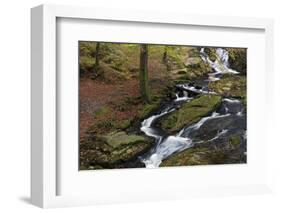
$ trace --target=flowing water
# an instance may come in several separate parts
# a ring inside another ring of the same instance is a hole
[[[219,48],[216,49],[216,52],[217,58],[214,62],[209,59],[208,55],[204,52],[204,48],[201,48],[200,52],[202,60],[208,63],[212,68],[212,69],[216,72],[209,74],[209,80],[212,81],[220,80],[220,76],[223,74],[229,73],[234,74],[239,74],[239,72],[229,68],[228,58],[229,59],[228,53],[225,49]]]
[[[192,147],[198,143],[217,141],[234,133],[239,133],[246,141],[246,117],[244,113],[244,108],[241,102],[236,99],[224,98],[220,107],[210,115],[203,118],[196,123],[193,124],[184,128],[175,135],[167,135],[167,133],[154,125],[156,121],[163,116],[181,107],[185,103],[193,99],[192,95],[201,94],[215,94],[207,88],[210,81],[218,81],[222,75],[227,73],[238,74],[238,72],[229,68],[228,59],[228,52],[221,48],[217,48],[216,51],[217,58],[214,62],[209,59],[208,55],[204,52],[204,48],[201,48],[200,53],[202,60],[208,63],[212,68],[214,72],[209,74],[208,78],[202,80],[198,86],[193,83],[181,84],[176,85],[177,90],[176,95],[176,99],[167,104],[166,106],[157,113],[148,118],[142,122],[141,129],[146,135],[155,138],[155,146],[147,153],[141,159],[147,168],[158,168],[162,161],[173,154]]]

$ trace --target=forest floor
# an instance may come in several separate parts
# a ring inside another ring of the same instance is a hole
[[[86,135],[87,131],[93,123],[98,122],[100,116],[96,116],[96,112],[100,110],[108,108],[111,112],[109,116],[113,116],[119,120],[128,119],[136,116],[138,112],[138,106],[125,111],[121,111],[114,107],[113,103],[120,106],[124,102],[126,98],[139,96],[139,87],[137,79],[132,79],[128,81],[125,81],[112,84],[108,84],[101,81],[96,80],[92,80],[88,78],[81,78],[80,81],[80,139],[83,140]],[[103,114],[102,112],[99,114]]]
[[[106,120],[110,120],[114,122],[115,127],[119,126],[122,130],[122,126],[127,127],[126,123],[129,123],[135,119],[139,118],[140,112],[144,105],[140,100],[139,81],[137,78],[133,77],[126,80],[116,80],[110,83],[99,80],[95,80],[85,77],[81,77],[80,80],[79,92],[80,104],[80,142],[83,142],[89,130],[92,125]],[[153,96],[161,93],[161,90],[165,89],[170,82],[168,74],[161,72],[152,71],[158,69],[151,69],[149,83],[152,95]],[[102,130],[107,132],[107,128]]]

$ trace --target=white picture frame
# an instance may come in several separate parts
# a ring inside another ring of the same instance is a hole
[[[159,200],[206,196],[263,193],[271,191],[271,182],[270,161],[267,160],[264,167],[260,168],[261,172],[265,174],[265,178],[253,184],[245,183],[246,184],[239,183],[231,185],[223,184],[219,186],[200,187],[200,183],[193,183],[194,187],[180,189],[170,184],[164,191],[156,187],[154,193],[150,196],[138,192],[128,191],[113,193],[109,191],[103,195],[98,195],[101,191],[96,190],[96,195],[58,195],[58,184],[61,184],[58,179],[59,170],[61,169],[58,165],[59,156],[57,142],[57,88],[59,83],[56,76],[57,64],[57,21],[59,18],[70,19],[97,20],[106,21],[118,21],[122,26],[122,22],[144,23],[152,23],[156,25],[195,26],[217,28],[238,29],[251,29],[263,31],[265,44],[264,61],[265,87],[265,95],[266,99],[265,103],[270,109],[273,102],[273,97],[268,94],[273,85],[273,23],[271,19],[244,18],[238,17],[222,17],[198,15],[178,14],[142,11],[127,11],[108,9],[66,6],[42,5],[31,9],[31,21],[32,27],[31,31],[32,81],[32,116],[31,121],[32,125],[31,162],[31,200],[33,204],[44,208],[55,207],[98,204],[103,203],[130,202],[137,202],[147,200]],[[186,168],[174,168],[171,170],[164,169],[155,170],[148,175],[164,175],[179,170],[183,171]],[[264,121],[267,128],[270,121],[270,116],[274,112],[269,112]],[[268,146],[270,129],[266,137],[266,146]],[[144,170],[138,170],[138,175],[142,175]],[[262,156],[265,161],[269,154]],[[135,172],[131,169],[127,174]],[[119,170],[111,171],[111,175],[117,171]],[[145,171],[144,177],[149,174]],[[104,174],[98,174],[101,178]],[[167,195],[168,191],[172,195]],[[78,153],[69,153],[75,155]]]

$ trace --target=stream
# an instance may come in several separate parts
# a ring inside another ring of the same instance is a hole
[[[145,164],[146,168],[155,168],[159,167],[162,161],[172,155],[201,143],[219,143],[227,138],[233,133],[240,135],[243,140],[246,140],[246,114],[242,103],[237,99],[223,98],[222,103],[219,108],[207,116],[202,118],[198,122],[183,128],[176,135],[170,135],[160,128],[155,125],[157,120],[171,112],[180,108],[183,104],[192,100],[198,94],[216,94],[208,89],[208,85],[210,81],[219,81],[223,74],[238,74],[240,73],[229,68],[228,59],[228,52],[221,48],[217,48],[216,51],[217,58],[214,62],[209,59],[208,55],[204,52],[204,48],[201,48],[200,53],[202,60],[208,63],[212,67],[213,71],[209,76],[192,83],[180,84],[176,84],[176,98],[167,104],[156,113],[143,121],[141,125],[141,131],[145,133],[148,136],[154,138],[155,142],[155,146],[147,153],[141,157],[141,161]]]

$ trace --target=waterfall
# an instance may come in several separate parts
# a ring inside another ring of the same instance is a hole
[[[161,142],[162,143],[159,143],[154,152],[154,153],[147,158],[143,160],[143,162],[146,166],[148,168],[157,168],[161,164],[162,160],[168,157],[172,154],[183,150],[187,148],[189,148],[193,146],[192,140],[187,138],[185,138],[178,136],[168,136],[168,137]]]
[[[228,59],[229,61],[229,56],[228,51],[222,48],[217,48],[216,51],[216,59],[214,62],[210,60],[208,55],[204,52],[204,48],[201,48],[200,53],[201,58],[204,62],[208,63],[215,72],[209,74],[209,80],[211,81],[215,81],[220,80],[220,75],[223,74],[229,73],[234,74],[239,74],[239,72],[229,68],[229,64]]]
[[[166,114],[171,112],[175,110],[176,109],[172,109],[168,110],[162,110],[164,111],[157,115],[152,115],[152,116],[144,120],[141,124],[141,131],[145,133],[147,135],[152,137],[156,139],[158,139],[162,136],[159,136],[155,130],[155,128],[152,128],[152,125],[155,120],[165,115]]]
[[[181,97],[177,91],[176,95],[176,99],[173,101],[177,102],[180,101],[184,101],[192,99],[192,98],[189,97],[187,91],[183,91],[183,95]]]

